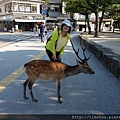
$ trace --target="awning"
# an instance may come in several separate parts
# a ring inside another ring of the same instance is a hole
[[[45,20],[41,20],[29,19],[14,19],[16,23],[17,22],[44,22],[45,24]]]
[[[85,25],[85,22],[77,22],[77,24],[81,25]]]
[[[69,16],[69,15],[64,14],[66,15],[62,14],[64,15],[60,15],[57,17],[57,21],[58,20],[70,19],[71,21],[71,18]]]
[[[48,17],[46,17],[46,20],[55,21],[56,21],[56,18]]]
[[[103,19],[103,22],[111,22],[115,20],[112,19]]]
[[[0,21],[11,21],[13,18],[13,16],[0,16]]]
[[[105,22],[106,25],[110,25],[110,22]]]
[[[19,13],[13,13],[15,14],[4,15],[0,16],[0,21],[9,21],[16,20],[17,23],[17,21],[20,22],[18,21],[23,22],[34,22],[37,21],[35,22],[39,21],[37,22],[44,21],[43,19],[42,21],[43,16],[39,14],[27,14],[21,13],[17,14]],[[26,17],[29,18],[31,18],[29,19],[25,19]],[[30,19],[32,18],[34,18],[34,19]],[[25,18],[24,19],[24,17],[25,17]]]

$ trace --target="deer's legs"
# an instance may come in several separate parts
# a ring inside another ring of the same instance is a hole
[[[29,82],[29,79],[28,79],[24,82],[23,86],[24,88],[24,92],[23,90],[24,94],[23,97],[26,99],[28,99],[28,97],[26,97],[26,88]]]
[[[60,81],[58,81],[57,92],[58,98],[58,102],[61,103],[63,102],[60,100],[61,95],[60,94]]]
[[[32,91],[32,87],[34,83],[33,83],[30,81],[28,85],[30,92],[30,96],[31,94],[32,101],[37,102],[38,100],[34,98],[33,92]]]

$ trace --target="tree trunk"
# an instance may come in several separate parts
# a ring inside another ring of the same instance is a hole
[[[95,20],[96,25],[95,28],[95,33],[94,37],[98,37],[99,25],[99,17],[98,10],[96,10],[95,15],[96,19]]]
[[[72,12],[70,12],[70,16],[73,20],[73,16],[75,14]]]
[[[103,19],[104,15],[104,11],[102,11],[102,15],[100,19],[99,28],[99,32],[101,32],[101,26]]]
[[[91,29],[89,21],[88,13],[86,11],[86,20],[88,27],[88,34],[91,34]]]
[[[85,17],[85,33],[86,31],[86,15]]]

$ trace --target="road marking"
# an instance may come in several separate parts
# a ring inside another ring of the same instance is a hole
[[[23,66],[20,67],[20,68],[13,72],[5,78],[4,79],[0,81],[0,92],[2,92],[8,85],[14,81],[22,74],[23,74],[24,70],[23,72]],[[32,60],[37,59],[38,59],[42,58],[45,54],[47,52],[44,51],[42,52],[32,59]]]

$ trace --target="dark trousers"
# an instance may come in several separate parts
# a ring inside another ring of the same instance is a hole
[[[40,33],[39,36],[42,41],[43,41],[44,35],[44,33]]]
[[[58,60],[56,60],[52,59],[53,53],[49,50],[46,49],[46,52],[50,60],[50,61],[57,62],[61,62],[61,60],[56,59]],[[60,52],[56,52],[56,58],[58,58],[58,56]]]

